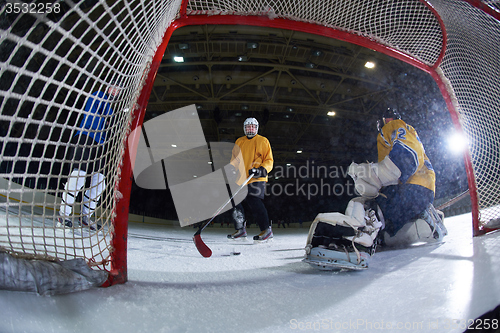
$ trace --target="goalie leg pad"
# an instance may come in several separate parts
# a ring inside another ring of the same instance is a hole
[[[429,243],[442,241],[443,237],[447,235],[447,230],[443,223],[444,215],[442,212],[436,210],[432,204],[429,205],[425,211],[424,211],[411,221],[405,224],[395,235],[391,237],[386,233],[384,233],[384,245],[391,247],[406,247],[419,242],[425,242]]]
[[[336,240],[343,239],[343,238],[356,235],[356,233],[354,229],[348,226],[338,225],[333,225],[329,223],[319,222],[316,227],[313,233],[311,243],[312,247],[323,247],[327,248]]]
[[[350,216],[338,213],[324,213],[318,215],[311,226],[306,247],[306,257],[303,261],[321,270],[350,269],[367,269],[369,259],[375,251],[376,244],[375,239],[382,224],[375,216],[375,212],[370,208],[365,211],[364,198],[355,198],[349,203],[346,212],[354,216]]]

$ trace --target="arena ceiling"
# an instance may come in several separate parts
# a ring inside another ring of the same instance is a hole
[[[430,75],[408,64],[370,49],[325,37],[294,31],[251,26],[203,25],[179,28],[173,33],[168,44],[150,96],[144,121],[149,121],[162,114],[195,103],[207,142],[233,142],[243,134],[243,121],[248,117],[256,117],[260,123],[259,133],[270,140],[275,160],[275,170],[270,174],[268,186],[271,194],[266,200],[272,216],[311,218],[319,211],[342,211],[353,193],[310,195],[300,192],[308,184],[322,186],[327,182],[332,189],[339,184],[344,191],[350,178],[345,172],[352,161],[358,162],[377,161],[377,120],[380,114],[389,107],[397,108],[405,121],[416,128],[436,171],[437,179],[436,198],[446,197],[460,192],[468,187],[462,157],[451,153],[447,147],[447,138],[454,129],[449,112],[437,85]],[[157,205],[155,200],[141,201],[141,197],[158,198],[165,207],[164,192],[151,194],[134,186],[131,196],[139,202],[133,208],[136,212],[154,210]],[[341,173],[324,177],[289,174],[278,179],[278,170],[290,170],[290,165],[295,167],[294,172],[306,165],[309,173],[315,167],[324,166],[337,168]],[[279,195],[272,190],[281,188],[294,183],[295,195]],[[175,62],[173,57],[183,57],[183,62]],[[370,61],[375,67],[365,67]]]
[[[445,104],[435,83],[429,75],[407,64],[366,48],[325,37],[292,31],[250,26],[203,25],[179,28],[172,35],[163,58],[148,104],[145,121],[185,105],[196,104],[207,141],[222,141],[233,142],[243,134],[242,123],[248,117],[256,117],[260,123],[259,133],[271,140],[276,166],[288,163],[302,164],[314,160],[316,164],[347,165],[354,160],[376,159],[376,120],[379,114],[388,107],[394,107],[416,123],[435,117],[437,112],[449,118]],[[183,57],[183,62],[176,62],[173,57]],[[368,68],[366,63],[372,63],[374,67]]]
[[[454,129],[448,109],[437,85],[430,75],[406,63],[370,49],[330,38],[293,31],[251,26],[203,25],[178,28],[171,36],[155,80],[146,111],[144,122],[184,106],[196,104],[207,142],[233,142],[243,134],[243,121],[248,117],[256,117],[261,124],[259,132],[270,140],[275,160],[274,170],[270,173],[266,201],[271,218],[312,219],[320,211],[343,211],[349,199],[355,194],[349,192],[347,167],[352,162],[377,161],[377,120],[380,114],[389,107],[397,108],[404,120],[416,128],[436,172],[436,201],[455,195],[467,189],[467,180],[462,156],[453,154],[448,147],[448,138]],[[134,186],[131,195],[133,204],[131,210],[136,213],[158,211],[158,215],[175,219],[175,209],[166,209],[166,203],[171,201],[168,191],[156,191],[153,196],[147,191]],[[314,167],[317,171],[324,166],[338,170],[339,174],[313,175]],[[292,189],[292,195],[279,192],[284,188]],[[173,57],[183,57],[183,62],[175,62]],[[308,175],[300,174],[306,165]],[[367,62],[372,62],[373,68],[366,67]],[[320,189],[319,195],[309,189]]]

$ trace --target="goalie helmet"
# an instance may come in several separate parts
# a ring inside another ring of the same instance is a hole
[[[401,116],[397,110],[393,108],[387,108],[381,115],[380,119],[377,120],[377,128],[379,132],[380,132],[385,124],[393,120],[397,119],[401,119]]]
[[[247,118],[244,122],[243,126],[244,132],[244,133],[249,139],[255,137],[253,136],[257,135],[259,125],[258,121],[254,118]]]

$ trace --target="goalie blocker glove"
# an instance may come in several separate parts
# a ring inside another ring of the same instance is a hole
[[[355,183],[355,189],[361,196],[371,199],[377,197],[381,188],[382,187],[390,185],[397,185],[401,172],[398,168],[387,155],[380,163],[365,163],[357,164],[353,162],[348,169],[348,173],[353,179]]]
[[[253,168],[249,170],[249,175],[252,175],[254,179],[255,178],[259,178],[266,177],[267,175],[267,170],[263,167],[262,166],[258,168]]]

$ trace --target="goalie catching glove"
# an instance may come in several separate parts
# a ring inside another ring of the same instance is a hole
[[[387,155],[380,163],[365,163],[357,164],[353,162],[348,169],[348,173],[353,179],[355,183],[355,190],[362,196],[368,198],[373,198],[377,197],[381,188],[382,187],[390,185],[397,185],[399,177],[401,176],[401,172],[398,167],[394,164]]]
[[[249,175],[251,175],[254,177],[252,178],[257,178],[266,177],[267,175],[267,170],[263,167],[262,166],[258,168],[253,168],[249,170]]]

